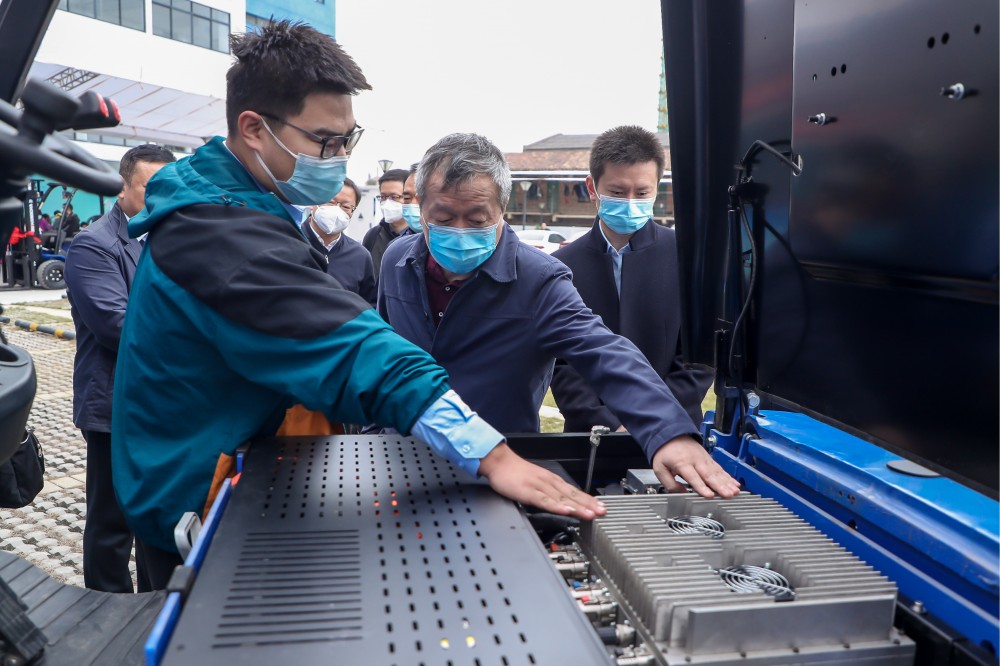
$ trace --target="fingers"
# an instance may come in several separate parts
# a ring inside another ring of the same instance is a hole
[[[581,519],[590,520],[606,513],[606,508],[600,501],[568,483],[555,474],[529,462],[512,453],[503,459],[497,459],[489,465],[487,478],[494,490],[513,500],[532,505],[551,513],[562,515],[573,515]]]
[[[679,493],[686,492],[686,487],[675,479],[675,474],[671,469],[665,466],[659,467],[654,468],[654,472],[660,482],[668,493]]]
[[[606,507],[602,502],[567,483],[552,473],[546,491],[549,498],[553,500],[560,509],[559,514],[564,515],[574,515],[582,519],[589,520],[606,513]]]
[[[731,498],[737,495],[740,491],[739,483],[734,479],[720,466],[713,461],[712,468],[701,471],[701,476],[712,490],[720,496],[724,498]]]

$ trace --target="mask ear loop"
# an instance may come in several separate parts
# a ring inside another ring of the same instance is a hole
[[[280,147],[288,154],[294,158],[297,158],[297,155],[288,149],[277,137],[266,121],[262,115],[261,120],[263,125],[269,134]]]

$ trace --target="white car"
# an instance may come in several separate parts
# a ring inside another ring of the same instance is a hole
[[[570,227],[553,229],[513,229],[520,241],[550,254],[588,230]]]

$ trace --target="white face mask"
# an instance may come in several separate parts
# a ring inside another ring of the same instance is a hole
[[[351,218],[343,209],[338,206],[332,205],[324,205],[317,208],[313,213],[313,219],[322,232],[328,235],[333,235],[341,232],[347,228],[350,222]]]
[[[401,203],[395,201],[389,200],[381,203],[381,211],[386,222],[393,223],[403,219],[403,208]]]

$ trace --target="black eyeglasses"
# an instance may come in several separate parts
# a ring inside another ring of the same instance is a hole
[[[335,201],[331,201],[329,205],[334,205],[339,207],[347,213],[352,216],[356,209],[357,211],[357,207],[352,205]]]
[[[293,128],[305,135],[312,140],[320,144],[321,148],[319,158],[326,159],[335,156],[343,148],[349,154],[359,141],[364,130],[361,126],[356,125],[353,131],[346,135],[321,136],[290,123],[283,119],[267,113],[260,113],[260,115]]]

